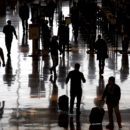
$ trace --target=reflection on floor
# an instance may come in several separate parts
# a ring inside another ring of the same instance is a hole
[[[0,24],[0,45],[3,49],[5,54],[6,67],[4,68],[0,67],[0,97],[1,101],[5,101],[4,113],[3,114],[0,121],[0,125],[1,129],[6,130],[12,129],[13,130],[41,130],[58,130],[62,129],[75,130],[85,130],[89,129],[89,115],[91,108],[97,105],[97,100],[101,96],[109,76],[116,76],[116,82],[120,85],[122,94],[120,104],[122,119],[123,130],[130,130],[130,125],[128,121],[130,120],[130,102],[129,104],[130,96],[130,90],[129,83],[130,85],[129,66],[129,54],[123,55],[119,52],[113,51],[113,48],[109,48],[109,58],[106,60],[105,71],[102,77],[99,74],[98,62],[96,59],[96,55],[86,53],[88,49],[88,45],[85,40],[87,36],[82,30],[78,39],[78,44],[74,44],[72,36],[73,37],[70,26],[71,37],[70,44],[70,50],[65,52],[65,57],[59,56],[59,64],[57,68],[57,79],[56,84],[53,84],[54,77],[50,73],[49,68],[51,67],[52,63],[50,56],[46,57],[42,56],[35,57],[31,57],[32,51],[32,40],[28,40],[28,33],[23,35],[21,22],[18,16],[17,11],[13,12],[9,11],[6,17],[1,17]],[[83,89],[83,94],[81,108],[81,113],[80,118],[76,118],[75,111],[73,117],[65,115],[61,115],[58,110],[58,106],[57,105],[59,96],[66,94],[69,96],[69,85],[71,84],[65,85],[65,79],[68,71],[72,70],[76,62],[80,62],[81,66],[80,70],[84,73],[86,79],[86,83],[82,85]],[[4,42],[4,36],[2,32],[2,28],[5,23],[6,19],[11,19],[13,24],[15,27],[19,37],[17,41],[14,37],[12,47],[12,53],[9,59],[6,55],[7,54]],[[106,112],[104,117],[103,124],[103,130],[106,130],[105,126],[108,122],[108,120],[106,104],[102,104]],[[56,22],[52,31],[56,32],[57,26]],[[119,130],[115,119],[115,126],[114,130]]]

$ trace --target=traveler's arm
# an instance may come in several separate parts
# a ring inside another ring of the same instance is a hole
[[[106,96],[107,90],[107,86],[104,91],[102,96],[102,100],[104,100]]]
[[[70,73],[69,73],[66,79],[66,85],[68,82],[70,77]]]
[[[17,40],[17,35],[15,30],[14,34]]]
[[[82,75],[82,80],[84,84],[86,81],[86,80],[83,74]]]
[[[13,26],[14,30],[13,28],[14,31],[13,32],[17,40],[17,36],[15,28]]]

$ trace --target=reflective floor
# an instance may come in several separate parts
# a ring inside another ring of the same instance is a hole
[[[0,120],[0,130],[60,130],[64,129],[73,130],[85,130],[89,129],[89,121],[88,119],[91,108],[97,104],[96,100],[101,96],[109,76],[115,76],[116,82],[121,88],[121,94],[120,107],[122,118],[122,123],[123,127],[122,130],[130,130],[130,123],[129,125],[130,117],[130,88],[129,61],[130,55],[122,55],[121,53],[113,51],[113,49],[109,47],[109,58],[106,60],[105,71],[102,78],[99,74],[98,62],[95,54],[87,54],[88,47],[81,34],[79,36],[78,40],[78,44],[73,43],[73,37],[70,26],[70,52],[66,51],[64,58],[59,55],[59,64],[57,68],[57,80],[55,85],[50,80],[51,77],[49,69],[51,67],[52,63],[50,56],[48,57],[44,57],[40,56],[36,59],[31,56],[32,52],[32,40],[29,40],[27,35],[23,35],[21,21],[18,15],[17,8],[16,6],[16,10],[12,11],[7,9],[7,15],[3,17],[0,17],[0,46],[3,48],[5,55],[6,66],[0,68],[0,101],[5,101],[5,106],[3,116]],[[67,127],[60,127],[58,123],[59,119],[59,113],[57,105],[58,97],[66,93],[69,97],[69,83],[67,86],[65,83],[65,79],[68,71],[72,70],[74,65],[78,61],[81,65],[80,69],[84,74],[87,82],[82,85],[83,89],[83,94],[81,108],[81,114],[79,122],[76,121],[76,117],[74,114],[73,118],[67,118],[69,123]],[[4,39],[4,35],[2,32],[3,25],[6,24],[6,19],[11,19],[12,23],[15,27],[18,35],[18,39],[17,41],[14,36],[11,52],[11,57],[8,59]],[[106,130],[105,126],[108,122],[107,109],[106,104],[104,104],[104,108],[106,112],[103,122],[103,130]],[[53,29],[53,33],[56,34],[57,30],[57,23],[56,18],[57,14],[55,13],[54,25]],[[68,9],[67,4],[63,4],[63,12],[67,13]],[[115,126],[114,130],[119,130],[115,118]],[[29,21],[31,23],[30,18]],[[74,125],[72,128],[72,124]]]

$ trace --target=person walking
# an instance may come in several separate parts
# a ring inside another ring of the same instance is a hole
[[[71,80],[70,93],[70,114],[73,114],[74,101],[76,97],[77,99],[76,114],[79,115],[80,115],[80,108],[82,93],[81,80],[84,84],[86,81],[86,80],[83,73],[79,71],[80,67],[80,64],[78,63],[75,64],[75,69],[69,72],[66,79],[66,85],[70,79]]]
[[[57,36],[53,36],[51,41],[50,42],[50,51],[53,64],[53,65],[50,69],[51,75],[53,71],[54,73],[54,83],[55,83],[57,76],[56,72],[56,68],[58,64],[58,50],[60,50],[59,45],[57,40],[58,40]]]
[[[54,12],[57,6],[56,2],[53,0],[48,0],[47,3],[47,15],[49,18],[49,24],[52,28],[53,25],[53,22]]]
[[[64,19],[60,24],[58,28],[58,33],[57,33],[59,41],[60,49],[62,50],[63,58],[65,55],[65,48],[67,44],[67,49],[69,49],[69,28]]]
[[[99,60],[99,73],[102,74],[104,73],[105,59],[108,58],[108,54],[107,51],[108,53],[107,44],[104,39],[101,38],[101,35],[98,35],[98,37],[97,41],[96,41],[94,46],[96,51],[97,51],[97,60]]]
[[[9,56],[11,52],[10,53],[11,49],[11,46],[13,38],[13,33],[15,36],[17,40],[17,36],[16,31],[13,25],[11,25],[11,20],[8,20],[7,23],[8,24],[3,27],[3,32],[5,35],[5,43],[7,50],[8,54],[7,55]]]
[[[74,37],[75,43],[77,43],[78,34],[79,28],[79,9],[76,2],[74,2],[72,7],[70,9],[70,14],[72,26]]]
[[[109,124],[107,125],[106,126],[107,129],[114,128],[113,115],[113,109],[115,112],[115,116],[116,114],[117,121],[119,128],[122,128],[121,119],[121,115],[119,109],[119,103],[121,95],[121,91],[119,86],[115,83],[115,77],[111,76],[110,78],[109,76],[108,83],[109,84],[107,84],[105,89],[103,93],[102,99],[103,101],[105,97],[106,98],[106,102],[108,110]]]
[[[21,18],[22,22],[23,31],[25,31],[25,28],[27,30],[28,29],[28,25],[29,13],[29,8],[27,4],[25,3],[27,2],[25,2],[21,4],[19,8],[19,17]]]
[[[43,54],[44,56],[48,56],[49,50],[49,44],[51,36],[51,29],[50,29],[48,24],[48,20],[43,19],[42,22],[41,26],[42,24],[41,28],[42,32],[42,42]]]

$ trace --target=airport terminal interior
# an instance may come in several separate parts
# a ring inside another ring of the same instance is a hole
[[[0,130],[90,130],[89,116],[92,108],[99,105],[103,92],[110,76],[115,76],[115,82],[120,86],[121,92],[121,98],[119,103],[119,107],[122,119],[122,128],[119,128],[114,114],[114,126],[113,130],[130,130],[130,81],[129,68],[130,51],[129,46],[127,52],[123,52],[122,43],[125,34],[130,38],[130,27],[129,23],[130,19],[129,9],[130,5],[129,0],[70,0],[54,0],[56,6],[52,23],[48,23],[52,36],[58,34],[58,30],[60,19],[64,18],[68,26],[69,32],[68,34],[69,42],[66,47],[64,55],[59,52],[58,57],[58,64],[56,68],[56,75],[51,74],[50,69],[53,64],[50,53],[44,44],[41,29],[41,21],[44,19],[49,20],[45,13],[46,7],[49,0],[25,0],[25,2],[29,8],[28,28],[23,31],[22,22],[19,13],[19,8],[24,0],[0,0],[0,47],[3,49],[5,62],[4,68],[1,61],[0,74]],[[75,63],[80,63],[80,71],[83,72],[86,82],[82,84],[83,92],[81,102],[81,107],[80,109],[81,113],[77,118],[76,111],[76,99],[74,105],[74,111],[73,115],[67,114],[59,110],[58,103],[59,96],[66,95],[70,98],[70,82],[65,83],[66,78],[69,71],[73,70]],[[93,43],[96,41],[99,34],[104,38],[108,46],[108,57],[105,62],[104,73],[100,75],[96,52],[94,49]],[[7,20],[11,20],[17,34],[17,40],[14,35],[13,38],[10,55],[8,55],[5,44],[5,36],[3,32],[3,27],[7,24]],[[70,9],[76,1],[79,7],[80,26],[78,32],[78,37],[75,43],[73,30],[70,17]],[[94,130],[107,130],[106,126],[109,122],[108,117],[108,111],[106,103],[102,102],[101,104],[105,111],[102,123],[102,128],[98,129],[91,129]]]

